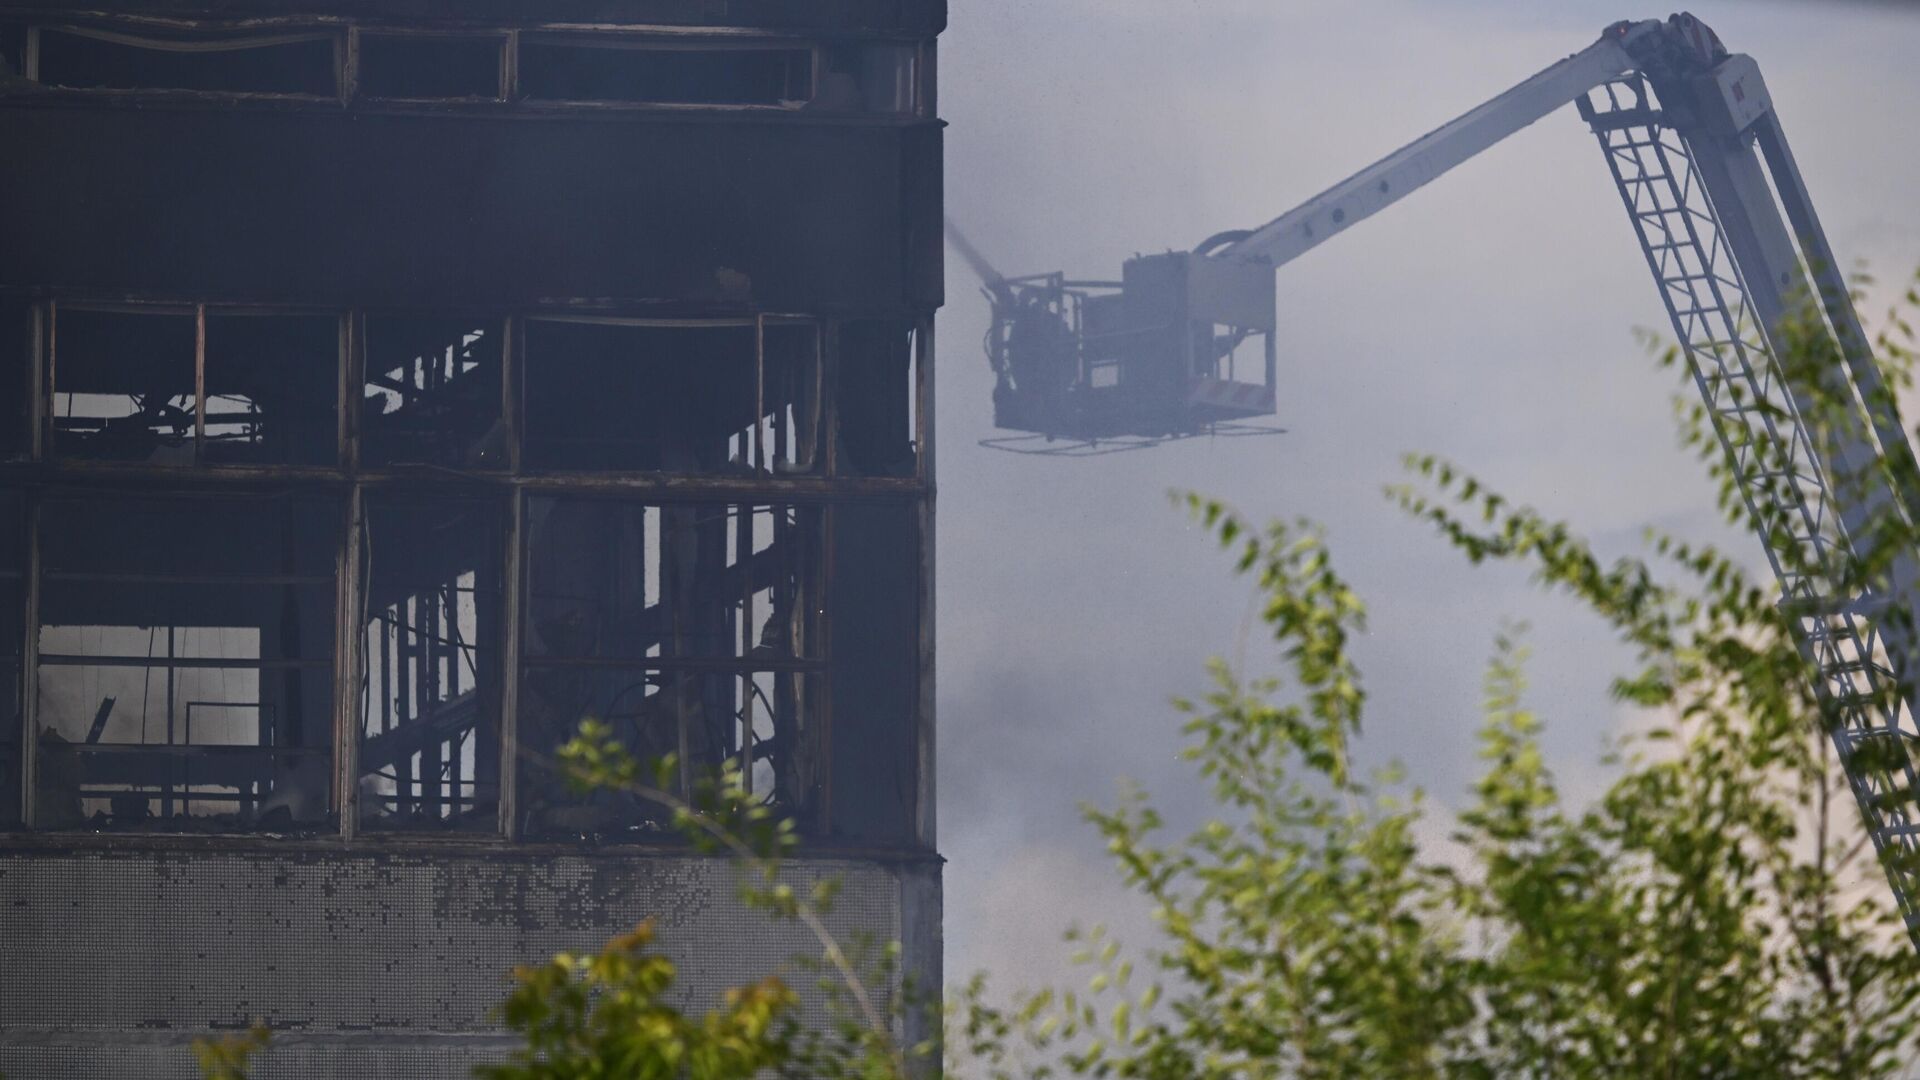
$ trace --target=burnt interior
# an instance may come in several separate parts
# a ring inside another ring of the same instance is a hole
[[[293,315],[217,310],[98,310],[64,306],[58,311],[50,364],[52,449],[58,457],[176,465],[222,463],[328,466],[337,458],[337,383],[340,354],[340,319],[331,315]]]
[[[24,636],[22,615],[24,604],[26,533],[26,503],[19,493],[0,489],[0,825],[18,824],[21,808],[21,771],[20,748],[22,729]]]
[[[737,504],[645,504],[621,501],[538,498],[528,508],[528,616],[525,627],[520,741],[536,755],[551,754],[589,715],[613,726],[616,738],[642,761],[678,760],[673,780],[685,797],[730,758],[758,797],[806,822],[814,807],[819,733],[809,698],[824,669],[817,622],[822,572],[822,514],[811,507]],[[522,772],[523,831],[528,834],[647,832],[660,829],[669,818],[644,799],[572,793],[536,758],[529,758]]]
[[[876,320],[864,320],[845,323],[840,330],[840,397],[838,405],[839,437],[842,466],[852,474],[881,477],[913,476],[917,466],[914,441],[913,374],[914,355],[912,333],[908,324]]]
[[[53,494],[40,501],[36,827],[221,831],[325,828],[333,819],[330,717],[344,695],[354,716],[356,822],[366,831],[465,831],[580,839],[662,839],[671,813],[636,793],[582,795],[566,787],[553,759],[584,718],[602,719],[640,760],[673,760],[667,784],[677,798],[694,797],[729,764],[809,837],[910,843],[916,770],[918,669],[919,505],[909,496],[864,503],[701,494],[705,478],[773,484],[797,475],[908,479],[916,475],[916,327],[906,320],[719,319],[291,313],[223,306],[38,306],[22,301],[8,311],[29,374],[37,319],[55,327],[47,353],[52,458],[82,469],[165,466],[181,490]],[[358,529],[348,527],[338,487],[338,394],[350,328],[360,350],[357,434],[361,467],[393,478],[366,490]],[[289,490],[239,492],[206,486],[228,465],[290,465],[322,470]],[[354,685],[334,686],[334,618],[344,573],[360,614]],[[683,473],[686,497],[567,494],[568,485]],[[20,611],[28,560],[23,546],[4,553],[0,598]],[[510,765],[501,709],[509,679],[517,686],[517,754]],[[507,358],[519,358],[520,424],[504,411]],[[517,497],[511,484],[516,438],[524,476],[565,478]],[[519,624],[507,622],[510,566],[522,572]],[[502,818],[502,781],[516,777],[517,808]]]
[[[165,463],[191,462],[194,453],[197,411],[196,384],[197,329],[193,311],[110,311],[68,306],[57,311],[51,377],[50,435],[52,452],[58,457]]]
[[[137,32],[80,27],[42,27],[39,32],[38,77],[43,85],[62,88],[112,90],[165,90],[330,97],[338,94],[336,36],[329,32],[300,32],[240,34],[183,31],[170,33],[144,28]]]
[[[35,315],[32,305],[23,298],[0,295],[0,459],[25,457],[30,450],[32,420],[31,383],[35,352]]]
[[[416,34],[389,34],[367,32],[358,36],[358,93],[369,97],[396,99],[496,99],[501,96],[505,39],[502,35]]]
[[[209,312],[206,321],[204,411],[205,423],[200,452],[201,461],[297,465],[328,465],[336,460],[338,379],[341,329],[338,316]]]
[[[708,474],[743,474],[770,469],[784,473],[812,470],[818,457],[819,334],[813,324],[684,325],[531,319],[525,330],[525,461],[532,468],[564,470],[651,470]]]
[[[804,102],[812,96],[813,53],[807,48],[701,46],[573,38],[527,38],[521,43],[519,80],[522,95],[534,100],[693,105],[775,105]]]
[[[370,315],[365,320],[365,379],[361,397],[361,462],[371,465],[424,464],[463,468],[498,469],[507,467],[506,433],[502,416],[502,358],[505,320],[430,316]]]
[[[917,51],[913,45],[882,43],[841,43],[823,49],[818,88],[811,103],[813,108],[905,115],[916,110]]]
[[[23,21],[0,19],[0,80],[24,78],[27,32],[27,24]]]
[[[150,828],[221,831],[243,828],[309,828],[325,824],[331,812],[334,568],[342,515],[338,501],[286,492],[226,497],[158,498],[116,492],[45,500],[40,505],[36,819],[47,828]]]
[[[617,29],[582,18],[551,26],[463,10],[429,22],[396,11],[255,20],[219,4],[222,15],[53,20],[40,8],[0,17],[0,143],[34,149],[0,159],[0,411],[0,824],[38,830],[475,834],[577,841],[669,839],[667,812],[639,794],[581,796],[563,784],[552,759],[584,718],[602,719],[638,758],[674,760],[662,784],[686,798],[729,766],[812,843],[926,843],[917,815],[924,743],[924,487],[915,412],[932,310],[939,304],[938,124],[903,121],[931,102],[926,45],[902,27],[824,22],[785,9],[780,24]]]
[[[490,831],[497,827],[500,750],[499,726],[500,647],[503,631],[504,517],[500,501],[397,493],[369,500],[362,554],[367,582],[358,755],[360,824],[371,829],[445,828]]]

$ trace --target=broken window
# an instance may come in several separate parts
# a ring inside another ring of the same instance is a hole
[[[333,315],[262,314],[232,309],[211,309],[206,318],[204,429],[200,458],[204,462],[331,466],[337,462],[337,402],[342,320]]]
[[[358,761],[360,822],[364,828],[492,830],[497,827],[500,753],[498,644],[502,635],[503,515],[495,502],[393,495],[369,499],[362,553],[367,581],[364,636],[365,682],[361,700]]]
[[[34,306],[23,298],[0,296],[0,459],[24,457],[30,452],[31,415],[31,377],[36,358],[36,312]]]
[[[18,21],[0,21],[0,89],[6,89],[17,80],[23,79],[26,69],[25,61],[27,32],[26,24]]]
[[[51,450],[58,457],[187,464],[192,462],[196,423],[196,319],[192,309],[123,311],[91,310],[62,304],[57,312],[49,367],[52,375]]]
[[[778,43],[687,42],[605,37],[529,37],[521,40],[518,80],[522,94],[529,99],[555,101],[719,105],[798,105],[813,95],[813,50],[807,46]]]
[[[42,828],[136,828],[225,832],[309,828],[326,823],[332,808],[334,566],[342,530],[341,505],[332,498],[284,494],[158,499],[121,494],[49,498],[41,509],[35,815]]]
[[[765,320],[758,332],[753,322],[695,323],[536,319],[526,323],[524,373],[525,463],[539,469],[662,471],[713,474],[811,471],[818,459],[818,331],[812,322]],[[765,382],[759,378],[764,354]]]
[[[845,322],[840,328],[837,402],[839,470],[849,475],[883,477],[911,477],[917,473],[916,336],[907,324],[872,320]]]
[[[904,115],[922,111],[918,93],[918,46],[911,44],[869,43],[834,45],[823,50],[819,88],[809,106],[815,109]]]
[[[365,377],[361,422],[363,463],[373,465],[424,463],[456,468],[497,469],[508,467],[507,429],[502,420],[502,323],[480,319],[403,316],[368,316],[365,322]]]
[[[501,98],[505,38],[498,35],[453,35],[362,33],[358,41],[358,90],[363,96],[391,99],[495,99]]]
[[[910,843],[916,840],[917,776],[920,740],[920,614],[922,541],[919,523],[920,506],[912,501],[838,504],[833,508],[831,586],[826,601],[832,614],[833,731],[830,750],[831,814],[825,828],[833,837],[864,843]]]
[[[52,374],[51,445],[56,456],[165,464],[228,463],[331,465],[336,461],[340,319],[331,315],[262,314],[236,309],[159,308],[111,310],[61,305],[56,316],[49,368]]]
[[[762,467],[782,476],[816,472],[821,455],[820,401],[822,334],[819,325],[810,321],[777,321],[769,319],[762,322],[763,368],[760,430],[755,437],[765,449],[757,452]]]
[[[586,718],[600,719],[639,759],[653,761],[672,754],[680,764],[674,784],[684,795],[732,759],[758,796],[804,822],[818,803],[818,735],[812,702],[824,683],[818,621],[822,559],[818,510],[792,506],[662,505],[538,497],[529,500],[527,526],[528,597],[520,703],[520,744],[532,753],[521,771],[522,828],[529,834],[628,835],[655,831],[666,819],[640,799],[570,794],[549,765],[552,756]]]
[[[62,88],[124,90],[165,90],[331,97],[338,95],[336,35],[328,31],[232,34],[189,31],[171,32],[142,28],[139,33],[84,27],[46,27],[39,30],[38,75],[41,84]]]
[[[24,495],[16,491],[0,491],[0,828],[18,824],[21,807],[20,782],[23,764],[19,752],[23,727],[24,591],[26,567],[26,511]]]

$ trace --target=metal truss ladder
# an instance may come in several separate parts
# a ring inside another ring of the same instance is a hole
[[[1750,312],[1742,279],[1683,137],[1664,124],[1642,77],[1630,76],[1606,84],[1578,104],[1597,135],[1750,518],[1764,526],[1761,538],[1803,653],[1817,669],[1816,690],[1829,714],[1829,731],[1910,934],[1920,946],[1920,842],[1913,798],[1920,785],[1913,761],[1914,718],[1893,670],[1877,617],[1889,610],[1884,596],[1856,589],[1848,596],[1837,572],[1853,550],[1821,455]]]

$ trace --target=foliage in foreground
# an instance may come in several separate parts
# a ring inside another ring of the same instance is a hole
[[[526,1038],[510,1064],[480,1069],[486,1080],[558,1080],[569,1077],[601,1076],[651,1080],[747,1080],[794,1058],[793,991],[772,975],[755,985],[728,991],[724,1006],[695,1021],[673,1000],[674,963],[650,949],[654,927],[649,923],[613,940],[594,958],[563,954],[544,965],[515,971],[516,987],[502,1011],[506,1025]]]
[[[1364,612],[1311,523],[1253,528],[1220,504],[1189,496],[1187,505],[1259,585],[1286,681],[1248,681],[1216,663],[1213,693],[1183,705],[1190,757],[1211,789],[1220,817],[1174,839],[1146,793],[1089,813],[1127,885],[1152,901],[1158,939],[1135,952],[1095,936],[1085,956],[1096,972],[1082,992],[1042,993],[996,1008],[976,981],[948,1035],[956,1075],[1252,1078],[1336,1076],[1860,1076],[1896,1074],[1913,1058],[1920,1029],[1920,971],[1826,736],[1837,716],[1818,700],[1772,581],[1754,580],[1726,553],[1654,534],[1650,559],[1603,560],[1565,524],[1510,502],[1443,462],[1411,458],[1416,483],[1390,494],[1473,562],[1510,561],[1604,620],[1638,656],[1613,693],[1644,717],[1601,797],[1584,806],[1564,798],[1539,751],[1540,720],[1523,705],[1522,647],[1502,639],[1490,667],[1479,744],[1485,767],[1463,811],[1443,822],[1390,772],[1362,777],[1352,763],[1368,700],[1351,648]],[[1776,539],[1793,531],[1777,490],[1748,501],[1723,452],[1728,438],[1697,405],[1680,408],[1681,435],[1718,482],[1727,520]],[[1806,331],[1780,366],[1813,440],[1829,440],[1851,404],[1829,378],[1841,361],[1826,334]],[[1839,596],[1884,572],[1887,553],[1920,547],[1914,523],[1889,511],[1863,529],[1874,555],[1820,565],[1779,543],[1773,557],[1790,573],[1824,574]],[[1889,372],[1886,395],[1863,403],[1879,411],[1910,381],[1912,334],[1897,313],[1876,348]],[[1830,480],[1854,497],[1869,475],[1912,486],[1911,460],[1876,460]],[[1747,445],[1753,475],[1782,471],[1771,447]],[[1431,842],[1450,828],[1451,858]],[[1758,414],[1779,403],[1749,399]]]
[[[1563,795],[1540,753],[1541,720],[1524,705],[1523,646],[1515,633],[1496,641],[1478,737],[1484,770],[1458,814],[1439,816],[1390,770],[1366,775],[1353,763],[1369,700],[1351,645],[1365,626],[1363,606],[1309,522],[1255,528],[1220,504],[1189,496],[1187,505],[1258,587],[1284,679],[1248,679],[1216,661],[1210,694],[1180,705],[1191,760],[1216,801],[1217,819],[1173,837],[1149,795],[1136,789],[1110,809],[1087,809],[1125,884],[1152,902],[1158,935],[1146,949],[1087,934],[1088,984],[997,1002],[976,978],[949,1007],[947,1073],[996,1080],[1074,1075],[1165,1080],[1361,1076],[1871,1076],[1897,1073],[1920,1047],[1920,967],[1891,904],[1825,733],[1835,718],[1816,698],[1773,587],[1718,550],[1654,535],[1649,559],[1603,560],[1569,528],[1432,459],[1412,460],[1416,483],[1392,496],[1473,562],[1512,561],[1607,622],[1638,658],[1613,691],[1643,717],[1599,798],[1579,805]],[[527,1048],[495,1077],[903,1077],[930,1049],[896,1044],[897,1017],[866,994],[876,976],[847,958],[817,918],[830,895],[799,896],[779,884],[778,863],[792,839],[723,778],[703,805],[676,807],[682,829],[749,868],[750,893],[772,914],[816,927],[840,1022],[807,1035],[785,985],[769,979],[696,1021],[669,994],[672,972],[640,936],[617,940],[600,958],[566,957],[522,975],[505,1016]],[[663,801],[604,725],[588,724],[559,764],[583,783],[626,787]],[[1719,481],[1728,520],[1777,536],[1771,501],[1745,502],[1703,412],[1682,408],[1682,437]],[[1840,406],[1818,374],[1838,362],[1822,335],[1810,335],[1783,367],[1815,404],[1800,417],[1824,439]],[[1895,389],[1908,384],[1905,324],[1877,344]],[[1914,523],[1892,516],[1874,523],[1880,552],[1920,546]],[[1812,567],[1776,551],[1788,570],[1874,576],[1882,566]],[[1872,463],[1912,485],[1901,461]]]

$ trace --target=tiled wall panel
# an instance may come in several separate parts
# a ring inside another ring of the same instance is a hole
[[[417,854],[202,850],[190,851],[0,852],[0,946],[7,978],[0,982],[0,1072],[11,1078],[193,1076],[187,1043],[194,1035],[264,1019],[282,1034],[263,1076],[460,1076],[502,1047],[491,1019],[515,964],[542,962],[558,950],[590,950],[649,916],[657,922],[659,947],[675,958],[691,1002],[712,1003],[725,988],[759,979],[782,957],[819,954],[815,940],[797,923],[774,921],[741,901],[736,867],[723,860],[671,855]],[[901,938],[901,879],[887,866],[846,861],[790,863],[786,876],[798,891],[825,876],[838,876],[841,890],[826,919],[838,939],[894,941]],[[812,976],[795,972],[796,987],[812,987]]]

